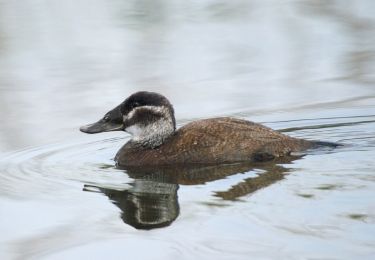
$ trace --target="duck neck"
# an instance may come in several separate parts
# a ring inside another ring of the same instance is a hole
[[[143,147],[150,148],[155,148],[163,144],[175,131],[175,126],[173,121],[165,118],[156,121],[151,124],[145,125],[141,125],[137,124],[127,128],[127,132],[130,132],[133,136],[131,140],[134,143]]]

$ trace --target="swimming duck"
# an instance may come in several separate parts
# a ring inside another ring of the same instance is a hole
[[[289,156],[294,152],[300,152],[318,145],[320,143],[291,137],[254,122],[228,117],[223,117],[199,120],[187,124],[176,130],[176,124],[173,107],[166,97],[158,93],[142,91],[133,94],[119,105],[107,113],[98,122],[80,127],[82,132],[91,134],[110,131],[125,131],[131,134],[132,138],[116,153],[115,160],[118,166],[128,167],[137,166],[187,165],[200,164],[221,164],[225,163],[266,161]]]

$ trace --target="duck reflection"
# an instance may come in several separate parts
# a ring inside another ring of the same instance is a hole
[[[183,167],[135,168],[126,168],[125,171],[134,181],[128,185],[127,190],[120,190],[90,185],[84,185],[84,191],[95,191],[105,194],[121,211],[121,217],[124,222],[138,229],[146,229],[146,230],[168,226],[178,217],[180,211],[177,192],[180,185],[193,185],[202,184],[221,179],[231,175],[249,172],[255,169],[264,171],[255,177],[243,179],[237,184],[224,191],[220,191],[214,192],[214,196],[226,200],[236,200],[241,197],[252,193],[283,179],[288,172],[288,169],[275,163],[265,163],[248,163],[194,167]],[[284,165],[292,160],[283,161]]]
[[[179,214],[179,205],[177,199],[178,184],[161,182],[144,179],[137,179],[132,183],[130,183],[130,188],[126,190],[119,190],[89,185],[84,185],[84,191],[96,191],[105,194],[121,211],[121,217],[124,222],[138,229],[150,229],[168,226],[176,219]]]

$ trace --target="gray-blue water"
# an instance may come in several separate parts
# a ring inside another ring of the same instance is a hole
[[[95,1],[4,1],[0,2],[0,237],[0,259],[323,259],[375,259],[375,1],[259,1],[233,0],[175,1],[169,0]],[[292,136],[343,143],[343,147],[333,150],[312,152],[295,161],[255,165],[251,167],[235,166],[187,171],[166,172],[157,170],[149,175],[117,170],[112,157],[130,136],[119,132],[94,135],[86,135],[78,131],[79,126],[96,120],[137,90],[155,91],[166,95],[174,105],[178,126],[202,117],[233,116],[259,122]]]

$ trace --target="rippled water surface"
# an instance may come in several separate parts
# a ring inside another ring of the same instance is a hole
[[[344,5],[339,1],[161,1],[81,1],[0,1],[0,110],[2,115],[0,133],[0,259],[297,259],[375,259],[375,25],[373,1],[349,1]],[[269,163],[224,165],[199,168],[185,168],[117,170],[113,158],[117,151],[129,138],[128,134],[118,132],[86,136],[78,131],[79,126],[95,121],[136,90],[152,90],[166,95],[174,105],[178,126],[200,118],[219,116],[233,116],[262,123],[294,137],[342,143],[339,148],[310,151],[302,157]]]

